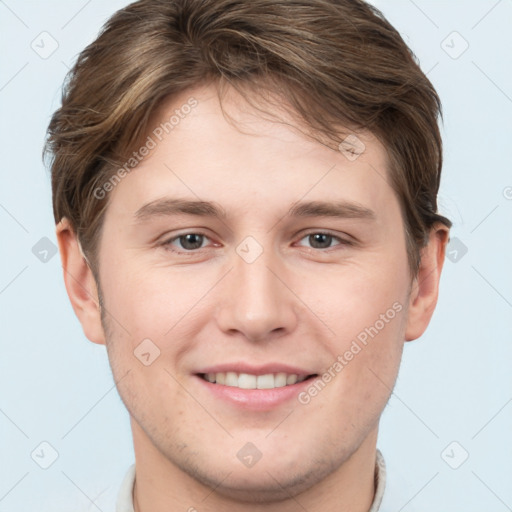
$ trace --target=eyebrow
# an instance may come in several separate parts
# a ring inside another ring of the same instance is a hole
[[[376,215],[374,211],[364,206],[354,202],[342,201],[329,202],[321,201],[311,201],[309,202],[301,202],[294,205],[288,212],[288,216],[293,217],[316,217],[353,218],[371,220],[376,220]]]
[[[153,217],[162,216],[169,216],[181,214],[186,214],[206,217],[208,216],[223,219],[227,219],[227,213],[221,206],[213,202],[197,200],[191,200],[176,198],[166,198],[162,199],[158,199],[146,204],[137,210],[135,214],[136,219],[143,221]]]
[[[158,216],[169,216],[183,214],[194,215],[204,217],[211,217],[226,220],[228,216],[224,208],[214,202],[197,200],[191,200],[176,198],[165,198],[155,200],[139,208],[135,214],[136,219],[140,221],[145,221]],[[315,201],[299,202],[293,205],[288,211],[286,216],[302,218],[315,217],[352,218],[358,219],[373,220],[377,219],[374,211],[360,204],[343,200],[331,202],[325,201]]]

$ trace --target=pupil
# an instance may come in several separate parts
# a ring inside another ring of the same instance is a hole
[[[192,234],[188,234],[181,237],[180,236],[181,242],[183,247],[187,249],[193,249],[200,248],[202,244],[202,235]]]
[[[327,234],[317,233],[319,234],[310,235],[310,237],[313,241],[312,245],[315,246],[315,244],[320,243],[320,245],[322,245],[322,241],[328,248],[332,240],[332,236]]]

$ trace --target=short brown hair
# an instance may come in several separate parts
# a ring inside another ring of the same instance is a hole
[[[80,54],[65,83],[61,106],[51,119],[44,153],[51,156],[53,207],[56,222],[67,216],[94,271],[97,267],[96,254],[108,198],[97,199],[92,192],[107,181],[147,131],[149,119],[165,101],[191,88],[205,83],[230,84],[238,90],[276,91],[312,131],[338,143],[342,140],[340,126],[370,131],[382,142],[389,156],[389,178],[402,207],[409,260],[412,276],[418,271],[421,248],[426,244],[430,230],[437,221],[450,227],[452,222],[437,213],[437,199],[442,167],[442,143],[438,124],[441,108],[439,97],[400,35],[377,9],[359,0],[140,0],[115,13],[103,28],[98,38]]]

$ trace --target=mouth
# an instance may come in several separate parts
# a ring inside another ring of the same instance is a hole
[[[259,375],[248,373],[242,373],[231,371],[225,372],[214,372],[202,373],[196,374],[201,378],[207,382],[221,386],[236,388],[244,390],[269,390],[279,388],[289,387],[307,380],[315,378],[319,374],[303,374],[279,372],[277,373],[268,373]]]
[[[202,392],[220,404],[228,404],[228,407],[240,408],[247,412],[253,411],[257,412],[274,410],[297,399],[300,392],[310,385],[312,380],[318,377],[319,373],[310,373],[311,369],[298,366],[291,366],[277,361],[259,365],[255,365],[245,361],[233,362],[198,368],[194,374]]]

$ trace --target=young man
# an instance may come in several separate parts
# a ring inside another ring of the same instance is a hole
[[[436,213],[443,151],[438,127],[439,99],[396,30],[374,8],[358,0],[140,0],[115,14],[97,39],[80,56],[67,81],[62,106],[51,120],[47,150],[52,157],[53,204],[67,292],[88,340],[106,345],[118,391],[130,414],[136,460],[119,491],[118,512],[209,511],[290,511],[385,512],[393,509],[392,497],[385,492],[385,462],[376,447],[379,419],[393,389],[405,341],[417,339],[426,329],[436,304],[450,221]]]

